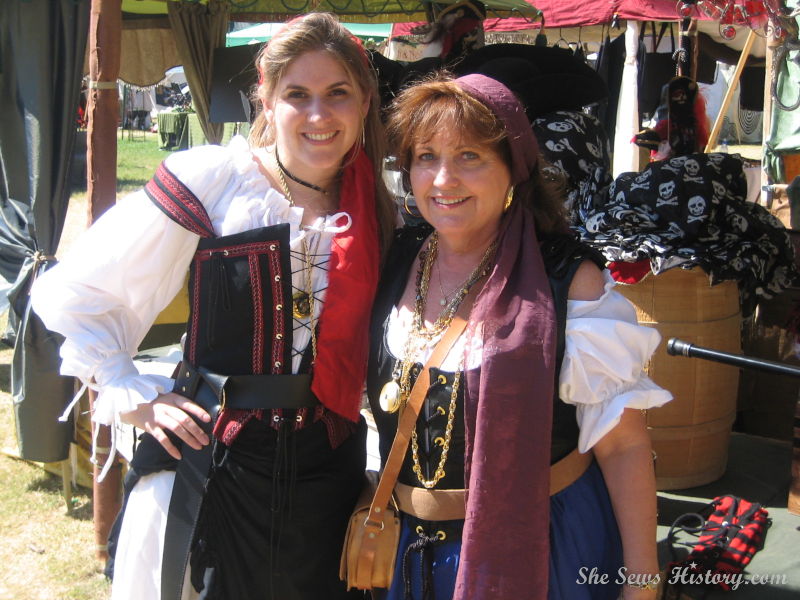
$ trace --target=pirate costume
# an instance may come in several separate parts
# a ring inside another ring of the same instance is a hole
[[[650,408],[664,404],[672,397],[644,376],[643,367],[660,341],[657,331],[637,325],[634,308],[611,289],[614,283],[606,273],[604,294],[595,301],[567,301],[570,282],[582,261],[597,257],[567,234],[549,236],[539,241],[531,212],[515,201],[502,218],[494,256],[470,314],[468,327],[443,363],[431,372],[431,382],[396,488],[403,527],[391,589],[376,598],[402,599],[529,598],[555,600],[593,600],[617,598],[620,584],[597,586],[579,584],[581,568],[595,566],[612,577],[622,565],[622,544],[601,470],[586,453],[619,422],[625,408]],[[386,262],[372,318],[368,395],[379,431],[382,459],[386,459],[398,422],[388,392],[397,378],[402,390],[404,373],[414,380],[439,339],[433,334],[424,345],[407,343],[409,336],[418,335],[418,307],[410,323],[397,309],[418,251],[422,248],[415,298],[425,298],[425,282],[437,233],[407,228],[398,234]],[[467,75],[454,82],[489,107],[505,122],[511,153],[512,185],[528,180],[538,158],[536,143],[524,113],[505,87],[483,75]]]
[[[378,243],[371,164],[363,151],[349,158],[342,175],[339,212],[300,228],[303,213],[263,177],[244,138],[234,138],[227,148],[208,146],[170,155],[144,190],[116,205],[92,227],[60,265],[41,276],[34,289],[34,306],[49,328],[64,334],[62,374],[76,376],[98,390],[94,420],[114,426],[120,414],[171,390],[193,399],[217,419],[205,428],[212,442],[199,452],[183,445],[181,461],[173,460],[149,434],[143,436],[126,481],[126,506],[116,547],[113,598],[295,599],[348,598],[337,575],[344,531],[363,478],[365,462],[364,423],[358,419],[367,352],[366,322],[377,282]],[[190,313],[183,359],[176,380],[137,372],[131,359],[153,320],[182,286],[189,270]]]
[[[594,256],[571,238],[556,238],[541,245],[555,304],[559,309],[559,335],[564,347],[558,395],[554,395],[550,460],[553,465],[577,449],[584,454],[617,423],[625,408],[655,408],[671,398],[640,373],[659,341],[653,329],[637,325],[631,304],[613,290],[614,282],[607,273],[604,296],[594,301],[567,301],[570,280],[581,261]],[[600,573],[616,574],[622,563],[622,546],[602,474],[594,461],[573,484],[550,496],[550,522],[549,599],[577,600],[618,597],[619,587],[577,584],[581,566],[596,566]],[[410,227],[398,233],[387,260],[373,313],[368,391],[381,442],[381,457],[387,457],[397,423],[397,413],[387,413],[379,404],[380,391],[391,378],[397,358],[402,358],[407,331],[395,305],[402,295],[414,259],[430,233],[430,227]],[[432,586],[434,599],[452,598],[459,562],[463,518],[431,522],[405,513],[393,584],[386,599],[405,600],[407,585],[414,600],[425,598],[423,587]],[[417,422],[418,456],[424,479],[434,476],[444,449],[454,376],[467,339],[461,339],[440,368],[431,370],[431,385]],[[455,417],[442,479],[432,488],[437,491],[463,489],[465,460],[464,389],[457,391]],[[398,480],[405,491],[411,487],[415,496],[425,489],[414,471],[414,459],[409,448]],[[479,372],[481,350],[473,339],[467,368]],[[414,381],[433,346],[417,358],[411,370]],[[534,418],[537,405],[532,397],[523,420]],[[527,461],[508,467],[524,471]],[[518,510],[535,510],[533,502]]]

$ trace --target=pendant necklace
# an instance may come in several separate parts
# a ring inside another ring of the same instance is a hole
[[[480,262],[445,306],[431,328],[425,326],[424,317],[433,266],[438,255],[438,233],[434,232],[431,236],[427,248],[420,253],[420,267],[417,275],[414,311],[402,358],[398,358],[392,372],[392,378],[382,387],[379,397],[379,406],[386,412],[393,413],[405,406],[411,391],[411,375],[416,357],[436,338],[442,334],[450,325],[462,301],[474,284],[488,273],[490,264],[494,257],[497,246],[496,240],[488,247]]]
[[[439,301],[440,306],[444,307],[448,304],[448,299],[455,293],[456,293],[459,288],[454,288],[449,294],[445,292],[442,284],[441,271],[441,263],[437,263],[437,276],[439,287],[442,297]]]
[[[315,299],[313,291],[312,275],[313,271],[313,257],[316,256],[322,235],[316,236],[316,243],[312,253],[309,249],[307,235],[303,235],[301,240],[302,248],[302,260],[304,275],[304,289],[294,293],[292,297],[292,308],[293,316],[298,320],[308,318],[311,336],[312,352],[312,357],[316,358],[317,352],[315,326],[313,320],[315,308]],[[303,181],[299,181],[288,172],[279,161],[276,146],[275,151],[275,157],[278,168],[278,178],[283,192],[291,207],[295,206],[292,195],[284,176],[284,172],[292,179],[304,185],[316,188],[324,194],[328,194],[323,189]]]

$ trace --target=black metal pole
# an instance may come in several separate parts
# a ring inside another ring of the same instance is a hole
[[[731,365],[736,367],[747,368],[788,375],[800,378],[800,368],[772,361],[757,359],[696,346],[676,338],[670,338],[667,343],[667,353],[671,355],[677,355],[704,359]]]

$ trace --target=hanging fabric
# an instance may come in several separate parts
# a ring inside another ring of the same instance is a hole
[[[650,21],[652,44],[649,50],[644,39],[647,23],[643,26],[639,36],[639,52],[637,57],[639,68],[638,87],[640,115],[653,115],[661,102],[662,89],[676,74],[676,64],[673,58],[676,48],[673,27],[672,23],[663,23],[657,36],[655,22]],[[658,52],[658,48],[665,34],[669,28],[671,44],[671,52],[667,53]]]

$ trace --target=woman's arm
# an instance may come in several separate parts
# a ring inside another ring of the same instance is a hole
[[[182,285],[197,244],[197,236],[170,220],[140,191],[114,206],[77,240],[63,260],[38,278],[32,289],[33,308],[50,330],[60,333],[66,338],[61,349],[61,374],[77,377],[99,391],[93,419],[109,425],[121,419],[154,434],[174,457],[178,454],[163,431],[168,428],[196,449],[206,438],[185,411],[203,418],[204,410],[187,406],[186,401],[167,393],[173,384],[169,378],[155,375],[140,375],[131,360],[139,344],[160,311],[170,302]]]
[[[618,425],[603,437],[594,447],[594,453],[605,479],[623,544],[623,561],[627,576],[631,576],[633,581],[643,582],[659,573],[656,543],[656,490],[650,440],[646,430],[643,411],[626,408]],[[651,600],[656,598],[656,590],[643,590],[625,585],[622,597],[626,600]]]
[[[605,479],[623,544],[623,560],[627,575],[634,576],[633,581],[642,581],[659,573],[656,543],[656,492],[650,440],[648,436],[642,410],[625,409],[618,424],[601,438],[594,446],[594,453]],[[601,271],[591,262],[585,261],[578,269],[569,290],[569,300],[597,300],[604,292],[604,278]],[[626,600],[651,600],[656,598],[656,590],[643,590],[625,585],[621,596]]]

